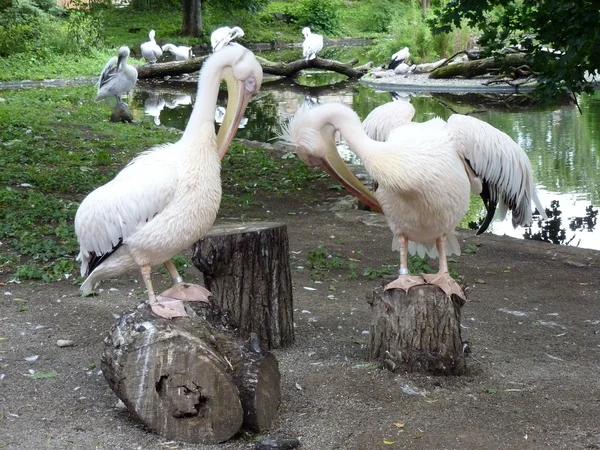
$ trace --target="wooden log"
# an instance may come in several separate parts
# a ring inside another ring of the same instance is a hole
[[[505,67],[517,67],[526,64],[528,60],[524,54],[518,53],[513,54],[509,54],[501,58],[492,58],[492,57],[471,61],[459,62],[438,67],[430,73],[429,77],[435,79],[444,79],[457,77],[472,78],[477,76],[489,74],[491,71],[497,72]]]
[[[375,289],[366,296],[371,307],[370,341],[368,347],[368,354],[371,359],[381,361],[390,371],[417,371],[449,375],[461,375],[466,371],[466,365],[460,326],[460,311],[463,301],[454,295],[451,300],[437,285],[418,285],[409,289],[408,293],[400,289],[392,289],[384,291],[382,287]]]
[[[264,72],[269,74],[287,77],[292,77],[300,71],[310,68],[315,68],[333,71],[347,76],[350,78],[360,78],[366,73],[366,69],[358,70],[352,67],[359,61],[357,59],[344,63],[338,61],[320,58],[318,57],[311,60],[298,60],[288,63],[280,61],[273,62],[257,56],[258,63],[260,63]],[[174,76],[199,71],[206,56],[191,58],[185,61],[173,61],[162,63],[148,64],[141,66],[137,66],[138,75],[138,79],[144,79],[157,77]]]
[[[256,333],[262,346],[267,349],[279,348],[291,345],[294,341],[292,287],[289,260],[289,247],[286,224],[280,223],[258,222],[254,223],[221,225],[216,227],[206,236],[194,245],[192,260],[195,265],[204,275],[204,284],[211,292],[220,308],[227,317],[229,326],[236,328],[241,338],[247,339],[251,333]]]
[[[275,356],[233,337],[222,328],[212,325],[210,321],[218,322],[221,316],[216,304],[186,303],[186,309],[190,317],[173,320],[159,318],[145,305],[122,317],[106,338],[101,360],[103,373],[110,387],[124,403],[129,411],[151,429],[167,438],[193,443],[212,444],[226,441],[239,431],[242,425],[255,431],[264,431],[270,424],[276,413],[280,398],[279,370]]]

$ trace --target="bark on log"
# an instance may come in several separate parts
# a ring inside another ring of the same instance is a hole
[[[524,54],[518,53],[506,55],[504,58],[488,58],[471,61],[459,62],[438,67],[430,73],[429,77],[435,79],[444,79],[456,77],[472,78],[476,76],[484,75],[488,74],[492,71],[498,71],[505,67],[512,66],[517,67],[528,63],[528,61]]]
[[[460,326],[462,300],[456,297],[451,299],[436,285],[419,285],[409,289],[408,293],[400,289],[391,289],[384,292],[382,287],[375,289],[366,296],[371,307],[370,341],[368,347],[368,354],[371,359],[381,361],[390,371],[417,371],[449,375],[461,375],[466,371],[466,365]]]
[[[213,295],[216,302],[227,317],[229,326],[236,328],[240,337],[247,339],[252,332],[257,334],[264,349],[270,349],[288,346],[294,342],[292,285],[289,258],[289,246],[286,225],[281,223],[255,222],[242,225],[233,224],[217,226],[205,237],[194,245],[192,260],[197,268],[203,273],[205,286]]]
[[[101,361],[103,373],[110,387],[124,403],[130,412],[151,429],[167,438],[194,443],[212,444],[225,441],[237,433],[242,425],[255,431],[264,431],[270,424],[276,413],[280,398],[279,369],[274,355],[236,339],[232,339],[231,334],[210,323],[221,317],[215,303],[207,306],[203,303],[186,303],[186,309],[190,317],[173,320],[162,319],[154,315],[146,305],[121,318],[105,339],[105,346]]]
[[[300,71],[310,68],[316,68],[328,70],[343,74],[351,78],[360,78],[366,73],[366,69],[358,70],[352,67],[359,61],[357,59],[344,63],[338,61],[320,58],[318,57],[312,60],[297,60],[289,63],[283,62],[273,62],[257,56],[257,59],[261,65],[264,72],[269,74],[287,77],[291,77]],[[183,61],[173,61],[162,63],[148,64],[137,67],[138,75],[138,79],[144,79],[158,77],[172,76],[195,72],[200,69],[206,56],[189,58],[189,60]]]

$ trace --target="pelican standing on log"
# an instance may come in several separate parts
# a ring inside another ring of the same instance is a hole
[[[388,66],[388,70],[393,70],[402,63],[406,63],[408,59],[410,56],[409,47],[405,47],[400,50],[392,55],[391,60]]]
[[[306,60],[310,60],[316,58],[317,54],[323,47],[323,36],[319,34],[312,34],[310,28],[304,27],[302,31],[305,38],[303,45],[303,56]]]
[[[231,42],[238,37],[244,36],[244,32],[241,28],[236,26],[232,28],[225,26],[226,27],[221,27],[212,32],[211,37],[211,44],[213,52],[217,52],[223,48]]]
[[[200,73],[196,102],[184,133],[178,142],[155,147],[137,156],[113,180],[91,192],[82,202],[75,216],[75,230],[80,246],[81,275],[87,277],[81,287],[82,294],[88,294],[100,280],[116,277],[136,268],[141,270],[152,310],[161,317],[177,317],[186,315],[181,300],[205,300],[209,292],[198,286],[184,284],[171,259],[205,235],[214,224],[221,198],[220,160],[226,153],[251,96],[259,90],[262,80],[262,70],[253,53],[240,45],[228,47],[206,59]],[[151,267],[164,263],[174,283],[172,287],[157,298],[151,282]],[[215,136],[214,115],[220,83],[224,78],[228,88],[228,111],[219,132]]]
[[[438,285],[448,296],[455,294],[465,299],[461,289],[448,273],[446,253],[460,254],[460,247],[455,234],[455,227],[468,210],[471,191],[482,196],[488,214],[477,233],[487,230],[499,202],[501,216],[511,209],[513,226],[530,225],[532,220],[531,200],[535,204],[542,217],[546,218],[535,188],[530,161],[524,151],[510,137],[485,122],[471,117],[455,114],[446,122],[439,118],[422,123],[410,123],[394,129],[385,142],[377,142],[367,136],[356,113],[348,107],[341,104],[327,104],[308,109],[301,107],[284,129],[282,139],[295,147],[300,158],[310,165],[321,166],[334,176],[355,195],[374,209],[384,213],[400,250],[400,266],[399,277],[385,287],[408,290],[411,286],[428,283]],[[335,131],[340,132],[350,147],[361,159],[367,171],[380,184],[375,196],[354,177],[338,154],[335,142]],[[440,257],[438,274],[417,276],[410,274],[408,268],[408,252]]]
[[[148,63],[152,64],[156,63],[158,58],[162,55],[162,50],[160,46],[158,46],[155,40],[155,30],[151,30],[149,33],[149,41],[145,42],[141,44],[141,51],[142,55]]]
[[[187,46],[177,46],[173,44],[167,43],[162,46],[162,52],[168,52],[172,53],[175,57],[176,61],[184,61],[189,59],[193,57],[192,48]]]
[[[97,84],[98,85],[97,96],[95,100],[97,102],[109,97],[115,96],[117,100],[117,104],[128,106],[122,101],[121,97],[134,88],[137,81],[138,73],[135,67],[127,63],[130,52],[129,47],[123,46],[118,49],[118,57],[112,57],[107,63],[103,69]]]

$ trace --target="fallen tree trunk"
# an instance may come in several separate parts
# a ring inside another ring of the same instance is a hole
[[[344,63],[338,61],[320,58],[318,57],[311,60],[298,60],[288,63],[279,61],[273,62],[257,56],[257,58],[264,72],[269,74],[287,77],[291,77],[300,71],[311,68],[317,68],[336,72],[347,76],[350,78],[360,78],[366,73],[367,68],[363,67],[359,70],[353,67],[358,61],[357,59]],[[138,79],[144,79],[160,77],[180,75],[199,71],[206,56],[190,58],[189,60],[183,61],[174,61],[163,63],[148,64],[137,67],[138,75]]]
[[[147,426],[165,438],[194,443],[212,444],[225,441],[237,433],[242,425],[258,433],[269,427],[276,413],[280,398],[280,377],[277,360],[271,353],[261,351],[256,335],[246,342],[234,338],[229,331],[219,325],[221,313],[214,303],[208,305],[201,303],[185,303],[189,317],[170,320],[156,317],[146,305],[122,317],[107,336],[101,360],[103,373],[110,387],[124,403],[129,411]]]
[[[461,62],[440,66],[431,72],[429,77],[433,79],[445,79],[457,77],[472,78],[478,76],[490,74],[492,72],[497,72],[502,70],[506,71],[507,67],[518,67],[529,63],[524,54],[518,53],[506,55],[504,58],[487,58],[478,60]]]

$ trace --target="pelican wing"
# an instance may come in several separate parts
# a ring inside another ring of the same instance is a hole
[[[366,133],[371,139],[382,142],[387,141],[389,136],[392,131],[400,126],[411,122],[415,114],[415,110],[410,102],[401,100],[386,103],[372,110],[362,123]]]
[[[158,147],[140,155],[127,166],[110,182],[98,188],[88,195],[81,204],[77,212],[74,224],[80,247],[80,253],[78,257],[82,262],[81,272],[83,276],[90,273],[94,267],[123,244],[127,244],[128,239],[138,230],[143,227],[163,211],[172,200],[178,185],[179,173],[178,168],[164,156],[165,152],[160,151],[162,147]]]
[[[546,218],[545,212],[537,194],[533,178],[532,167],[525,151],[507,135],[487,123],[472,117],[455,114],[448,119],[449,131],[456,143],[459,155],[464,159],[470,170],[466,170],[470,176],[478,178],[481,186],[481,194],[488,213],[477,234],[483,233],[492,220],[496,207],[500,201],[500,210],[502,217],[508,208],[512,211],[512,222],[515,227],[519,225],[528,226],[532,221],[531,201],[533,201],[542,217]],[[472,186],[476,186],[478,182],[472,180]]]
[[[107,84],[118,72],[117,67],[117,63],[118,59],[115,55],[109,59],[109,60],[103,69],[100,75],[98,82],[97,81],[98,88],[101,88]]]

